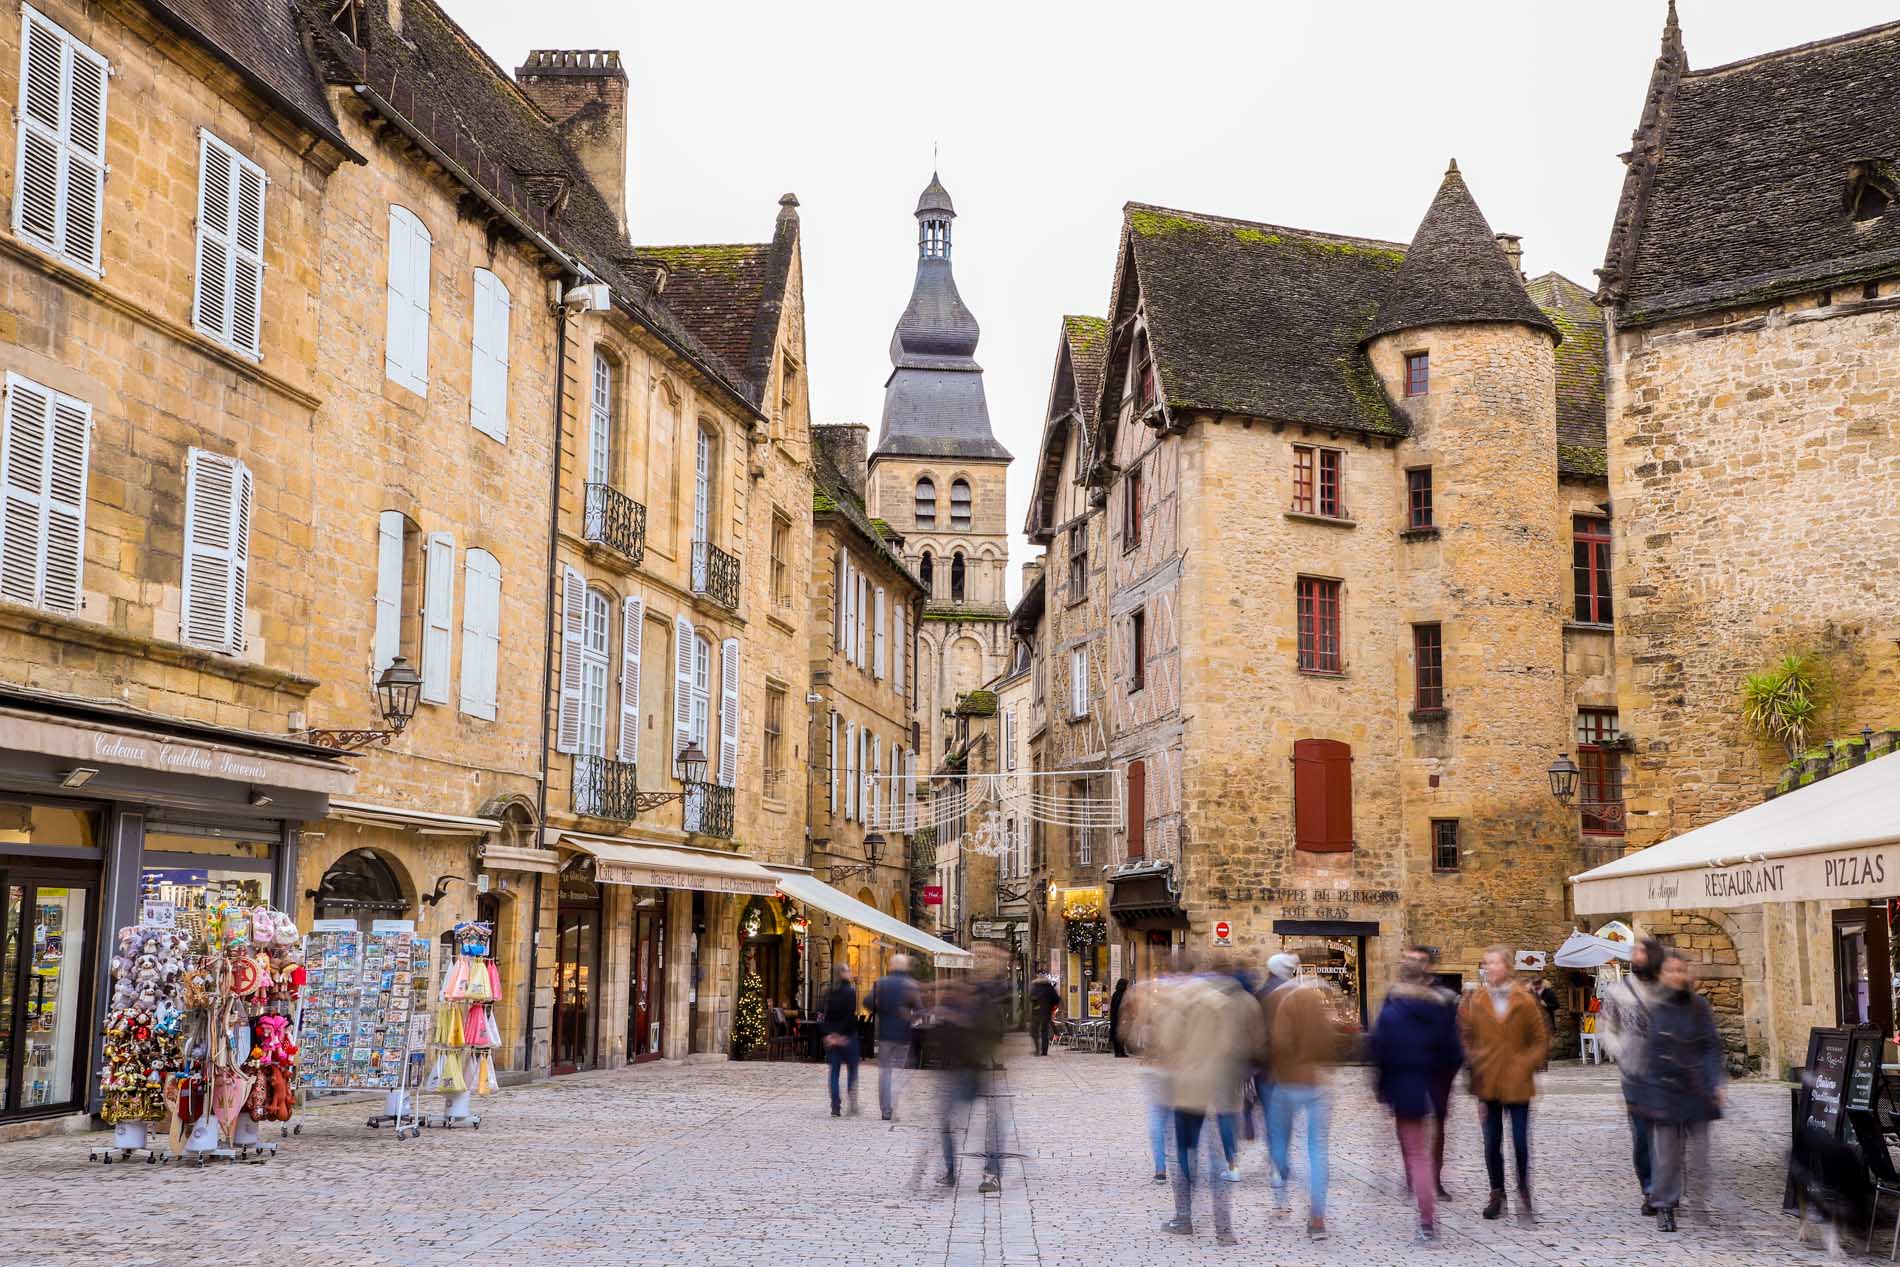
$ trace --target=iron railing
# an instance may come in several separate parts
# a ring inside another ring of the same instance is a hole
[[[637,566],[643,559],[645,550],[646,508],[609,484],[590,482],[585,485],[585,500],[583,536],[586,541],[604,545],[618,552]]]
[[[740,561],[706,540],[693,543],[692,566],[692,590],[697,595],[703,595],[735,611],[740,601]]]
[[[573,758],[573,810],[576,814],[620,821],[633,821],[636,816],[637,777],[635,765],[599,756],[579,754]]]
[[[734,826],[734,788],[710,783],[687,783],[683,807],[683,828],[687,832],[727,839],[732,838]]]

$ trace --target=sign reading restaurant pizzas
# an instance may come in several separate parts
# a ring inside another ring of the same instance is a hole
[[[1761,856],[1725,864],[1648,874],[1612,875],[1575,883],[1575,910],[1580,914],[1654,910],[1745,907],[1763,903],[1834,899],[1876,899],[1900,895],[1900,843],[1853,850],[1809,853],[1772,858]]]

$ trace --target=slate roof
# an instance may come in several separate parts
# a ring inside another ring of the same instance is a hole
[[[223,0],[147,0],[148,8],[167,25],[208,48],[250,82],[254,88],[358,162],[365,161],[343,138],[320,77],[316,73],[303,46],[298,0],[254,0],[242,5]]]
[[[1069,352],[1075,383],[1076,403],[1085,424],[1092,424],[1099,401],[1109,342],[1107,321],[1103,318],[1084,315],[1065,315],[1062,319],[1064,336]]]
[[[1406,250],[1404,261],[1390,282],[1368,337],[1429,325],[1474,322],[1517,322],[1556,332],[1553,324],[1530,299],[1517,268],[1504,253],[1453,160],[1433,201]]]
[[[1170,410],[1203,409],[1382,435],[1405,435],[1405,422],[1395,415],[1361,347],[1405,252],[1402,245],[1130,203],[1124,209],[1124,237],[1139,278],[1161,392]]]
[[[1530,296],[1560,333],[1562,340],[1555,350],[1558,467],[1560,475],[1582,478],[1603,478],[1606,474],[1605,377],[1606,328],[1603,313],[1593,301],[1590,290],[1553,271],[1531,280],[1526,287]]]
[[[1053,520],[1073,409],[1081,424],[1083,462],[1085,467],[1110,343],[1108,323],[1103,317],[1064,315],[1046,417],[1039,443],[1039,451],[1024,533],[1033,543],[1048,544],[1056,527]]]
[[[729,365],[742,368],[749,361],[754,321],[766,288],[770,243],[637,247],[633,257],[642,264],[663,263],[667,273],[661,301]]]
[[[1900,23],[1893,23],[1700,71],[1689,70],[1672,8],[1641,120],[1604,268],[1602,296],[1618,305],[1618,322],[1630,324],[1891,273],[1900,267],[1900,204],[1857,220],[1843,204],[1850,162],[1877,159],[1892,179],[1900,157]]]

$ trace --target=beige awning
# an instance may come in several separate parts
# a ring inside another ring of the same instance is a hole
[[[819,880],[807,872],[775,868],[778,888],[789,897],[826,911],[856,926],[930,955],[934,966],[968,968],[975,960],[971,952],[915,928]]]
[[[502,825],[498,820],[472,816],[465,816],[333,798],[329,802],[330,817],[345,821],[412,829],[423,835],[479,836],[500,830]]]
[[[653,844],[633,844],[611,838],[575,833],[560,833],[558,844],[594,857],[596,878],[599,883],[736,893],[770,895],[778,890],[778,878],[757,863],[740,855],[709,850]]]

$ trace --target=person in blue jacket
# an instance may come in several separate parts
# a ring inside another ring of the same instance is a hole
[[[1631,1111],[1649,1123],[1652,1178],[1649,1201],[1658,1210],[1658,1231],[1676,1232],[1678,1208],[1684,1196],[1685,1170],[1697,1189],[1695,1202],[1706,1212],[1710,1174],[1709,1123],[1722,1117],[1726,1101],[1726,1065],[1723,1045],[1708,1000],[1695,990],[1694,968],[1679,949],[1667,946],[1662,953],[1659,1002],[1651,1014],[1643,1068],[1629,1094]]]
[[[1400,965],[1399,979],[1387,994],[1370,1038],[1370,1055],[1375,1068],[1377,1098],[1393,1112],[1405,1169],[1419,1210],[1418,1242],[1436,1241],[1437,1182],[1433,1170],[1431,1136],[1436,1116],[1434,1089],[1462,1065],[1464,1057],[1454,1003],[1433,982],[1424,966],[1408,955]]]

